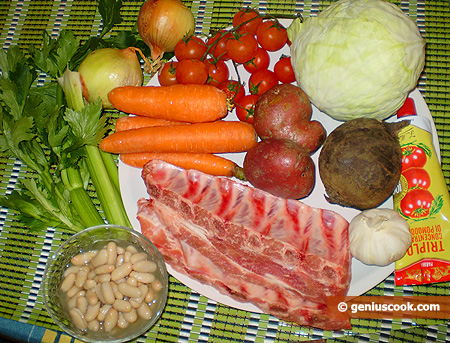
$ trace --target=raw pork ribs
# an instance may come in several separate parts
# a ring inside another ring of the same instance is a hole
[[[139,199],[138,204],[138,217],[142,231],[158,248],[166,261],[175,270],[216,288],[222,293],[241,301],[253,303],[263,311],[284,320],[328,330],[351,328],[348,318],[334,318],[327,312],[327,296],[345,296],[350,282],[350,259],[348,236],[348,221],[334,212],[312,208],[298,201],[279,198],[262,191],[227,178],[210,176],[195,170],[185,170],[161,161],[151,161],[144,168],[142,174],[150,199]]]

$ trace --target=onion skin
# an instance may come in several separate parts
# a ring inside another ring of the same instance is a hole
[[[130,47],[122,50],[111,48],[104,48],[96,50],[89,54],[82,62],[78,70],[81,80],[84,98],[89,102],[94,102],[99,96],[101,100],[103,108],[113,109],[112,105],[109,101],[107,95],[113,89],[120,86],[141,86],[143,82],[143,73],[138,59],[136,53],[136,48]]]
[[[367,118],[358,118],[344,123],[329,134],[323,146],[319,156],[319,173],[327,195],[326,199],[330,203],[363,210],[377,207],[390,197],[398,183],[400,177],[402,162],[402,153],[397,134],[400,129],[410,123],[406,121],[395,123],[387,123],[379,120]]]
[[[173,52],[177,43],[185,36],[190,36],[194,31],[195,21],[192,12],[179,0],[147,0],[142,6],[139,13],[137,23],[139,33],[142,39],[151,49],[151,57],[154,62],[160,60],[165,52]]]

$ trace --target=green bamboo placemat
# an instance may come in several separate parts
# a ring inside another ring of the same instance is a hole
[[[270,315],[246,312],[216,303],[182,285],[175,278],[171,277],[168,303],[163,315],[154,327],[136,341],[143,342],[288,342],[322,339],[343,342],[404,342],[446,341],[450,337],[447,321],[425,320],[417,322],[403,320],[352,320],[353,330],[345,334],[295,326],[281,321]],[[0,317],[46,329],[44,342],[69,341],[68,337],[57,332],[58,328],[45,311],[40,288],[46,259],[69,235],[58,229],[49,228],[45,233],[33,233],[20,226],[12,212],[5,208],[0,208]],[[419,89],[427,102],[435,122],[441,146],[442,166],[448,184],[450,184],[450,119],[446,118],[450,110],[450,10],[448,1],[435,1],[414,0],[409,1],[392,1],[399,6],[415,20],[427,42],[426,67],[419,83]],[[97,34],[101,27],[101,19],[96,10],[98,1],[41,1],[0,1],[0,41],[4,49],[17,44],[25,48],[35,44],[40,46],[42,29],[56,37],[62,28],[70,29],[82,38]],[[243,6],[252,6],[264,13],[277,14],[287,14],[300,13],[305,17],[316,14],[332,2],[315,0],[295,1],[291,0],[261,1],[203,0],[185,2],[192,10],[197,19],[196,34],[207,34],[212,30],[228,26],[234,13]],[[366,294],[375,295],[449,295],[449,283],[399,288],[395,286],[392,274]],[[17,180],[25,176],[27,169],[19,162],[0,155],[0,196],[7,194],[16,187]],[[125,20],[118,29],[129,29],[133,27],[142,1],[123,1],[122,12]]]

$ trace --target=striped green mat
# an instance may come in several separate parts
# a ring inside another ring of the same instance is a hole
[[[348,342],[408,342],[445,341],[450,339],[448,322],[440,320],[423,320],[419,322],[404,320],[352,320],[353,330],[345,334],[295,326],[281,321],[272,316],[241,311],[214,302],[192,291],[171,277],[169,297],[166,309],[157,323],[148,333],[136,340],[141,342],[292,342],[325,339],[329,341]],[[36,342],[70,342],[71,338],[59,332],[58,328],[45,311],[40,287],[47,257],[69,235],[60,230],[48,229],[46,233],[35,234],[20,226],[12,212],[5,208],[0,208],[0,337],[9,335],[23,341]],[[415,20],[427,42],[426,69],[419,83],[419,89],[426,100],[435,121],[441,146],[442,166],[448,184],[450,184],[450,93],[450,8],[448,0],[436,1],[412,0],[408,1],[393,1]],[[83,38],[96,35],[102,26],[97,10],[97,1],[78,0],[74,1],[65,0],[11,1],[0,1],[0,41],[4,50],[13,45],[29,46],[40,45],[42,29],[56,37],[62,28],[70,29]],[[229,24],[234,13],[243,6],[250,6],[274,15],[300,13],[304,16],[315,15],[332,1],[304,0],[249,1],[217,0],[213,1],[197,0],[185,2],[192,10],[197,20],[196,33],[208,33],[212,30]],[[366,294],[375,295],[449,295],[448,283],[427,286],[395,287],[392,275]],[[21,163],[0,155],[0,196],[7,194],[15,188],[17,181],[28,171]],[[120,25],[120,29],[131,29],[135,23],[142,1],[123,0],[123,14],[125,21]]]

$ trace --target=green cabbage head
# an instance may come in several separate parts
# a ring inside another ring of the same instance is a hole
[[[309,17],[302,21],[296,18],[288,29],[288,35],[291,42],[291,60],[298,84],[318,109],[337,120],[344,121],[360,117],[384,119],[392,115],[401,107],[409,92],[415,88],[425,62],[425,43],[414,21],[393,4],[382,0],[341,0],[329,6],[315,17]]]

